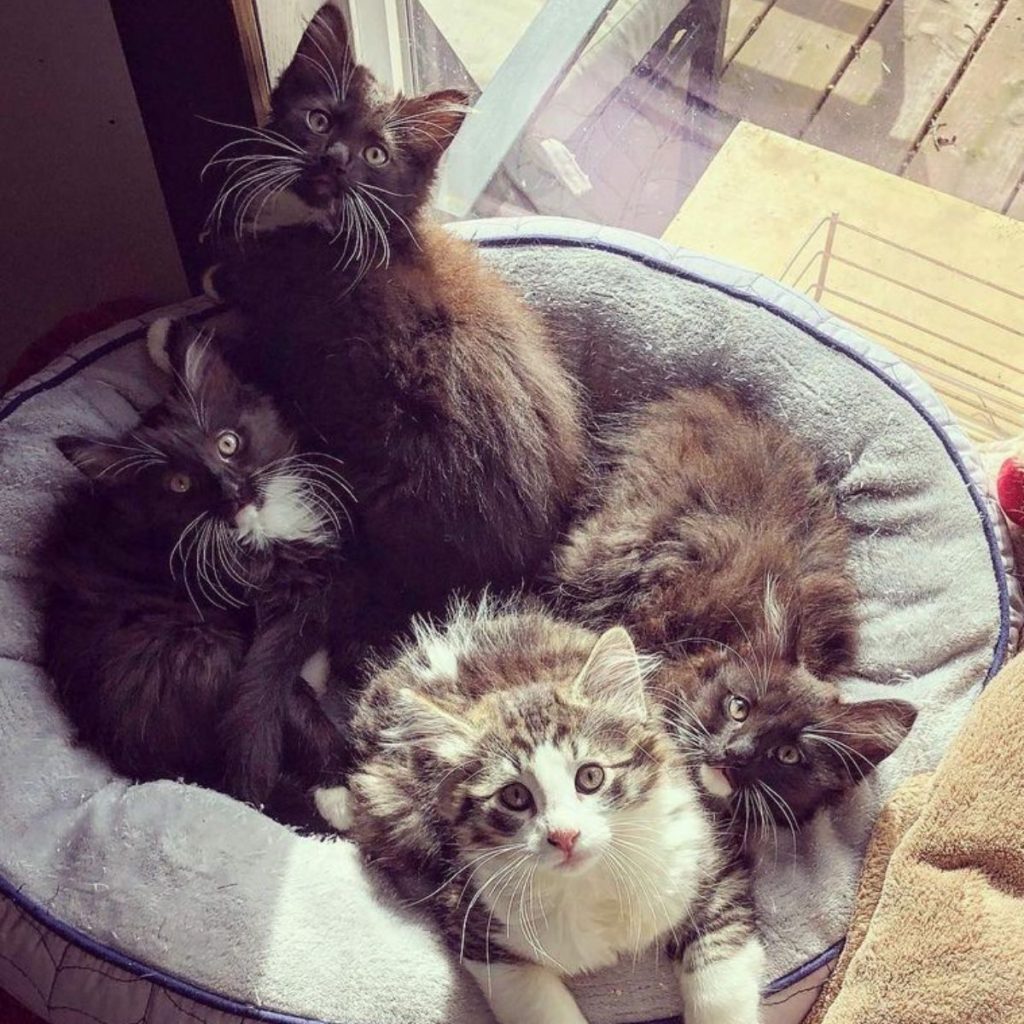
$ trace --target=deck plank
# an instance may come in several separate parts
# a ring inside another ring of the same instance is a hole
[[[787,0],[785,6],[777,4],[770,9],[752,37],[736,53],[721,78],[716,104],[728,114],[786,134],[799,135],[806,127],[830,85],[881,8],[884,0]]]
[[[775,0],[730,0],[726,30],[723,64],[727,65],[731,62],[742,45],[755,22],[762,17]]]
[[[1007,216],[1008,216],[1024,222],[1024,183],[1010,203],[1006,211]]]
[[[998,8],[1000,0],[909,0],[889,6],[802,136],[808,142],[894,172],[899,172],[976,40]]]
[[[936,116],[943,137],[956,140],[945,146],[923,145],[907,168],[906,177],[998,211],[1010,200],[1024,172],[1024,0],[1009,0],[950,96]]]

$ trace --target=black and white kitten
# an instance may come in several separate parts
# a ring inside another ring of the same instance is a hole
[[[463,119],[465,96],[449,91],[417,96],[389,95],[353,55],[344,18],[329,4],[314,16],[273,93],[271,122],[253,133],[223,193],[254,212],[274,189],[288,187],[310,207],[314,223],[264,233],[225,261],[213,283],[241,311],[248,330],[244,351],[252,373],[294,423],[305,443],[340,457],[359,503],[352,510],[360,540],[353,556],[371,592],[355,604],[382,610],[385,638],[404,626],[410,612],[442,612],[452,589],[514,588],[540,566],[564,525],[583,462],[584,441],[577,391],[542,323],[510,285],[485,266],[474,246],[430,223],[427,202],[440,157]],[[373,621],[339,626],[337,631],[365,636]]]
[[[188,324],[159,321],[150,331],[151,347],[173,376],[172,392],[131,431],[113,441],[62,436],[57,447],[86,477],[62,502],[41,554],[50,582],[44,629],[45,660],[62,703],[84,741],[108,758],[117,770],[136,779],[181,778],[215,787],[259,805],[270,799],[285,770],[307,787],[327,778],[345,756],[341,737],[299,672],[322,645],[342,527],[344,483],[332,458],[300,452],[271,401],[236,377],[211,331],[198,333]]]

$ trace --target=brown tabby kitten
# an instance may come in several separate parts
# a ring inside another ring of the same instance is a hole
[[[855,648],[857,591],[848,573],[849,532],[815,456],[782,426],[751,411],[735,396],[713,389],[680,390],[642,410],[610,443],[608,469],[596,485],[589,508],[555,556],[561,605],[594,627],[622,623],[643,649],[668,659],[651,689],[662,701],[708,795],[767,830],[772,820],[795,827],[822,805],[834,802],[897,747],[914,723],[916,709],[899,699],[844,703],[832,678],[850,667]]]
[[[476,978],[501,1024],[586,1024],[562,978],[613,964],[624,952],[635,956],[654,943],[664,944],[676,971],[687,1024],[757,1024],[763,952],[755,931],[746,867],[721,843],[678,751],[645,693],[646,665],[621,627],[601,635],[554,620],[535,607],[492,609],[483,605],[476,612],[461,606],[444,628],[418,625],[414,639],[396,659],[378,671],[361,698],[352,723],[359,766],[332,809],[370,856],[392,873],[424,875],[431,892],[425,899],[439,920],[449,947]]]
[[[442,610],[451,589],[514,585],[538,567],[564,525],[564,511],[575,490],[583,449],[577,394],[539,319],[509,286],[482,263],[473,246],[430,224],[425,208],[439,159],[465,114],[464,97],[452,90],[419,97],[388,96],[367,68],[355,64],[343,16],[330,4],[316,14],[273,94],[273,117],[268,127],[256,133],[226,192],[253,210],[272,189],[286,186],[305,203],[310,222],[264,234],[225,263],[214,276],[215,287],[240,307],[250,328],[251,373],[291,417],[304,440],[342,459],[357,500],[355,514],[363,572],[373,591],[356,601],[392,607],[403,624],[409,611]]]

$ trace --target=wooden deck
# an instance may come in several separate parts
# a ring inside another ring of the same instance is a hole
[[[722,112],[902,176],[995,211],[1024,220],[1024,0],[731,0],[725,54],[726,64],[714,103]]]
[[[804,293],[884,345],[923,374],[974,439],[987,442],[1024,433],[1024,223],[922,185],[748,123],[737,125],[664,234],[666,241],[725,258],[778,279]]]

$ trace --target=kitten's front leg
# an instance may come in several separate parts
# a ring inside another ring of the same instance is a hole
[[[676,967],[683,998],[685,1024],[755,1024],[759,1021],[760,986],[765,964],[764,950],[756,934],[739,935],[731,928],[705,934],[688,945]]]
[[[494,962],[488,963],[466,960],[465,966],[480,986],[499,1024],[587,1024],[572,995],[559,976],[537,964]]]

